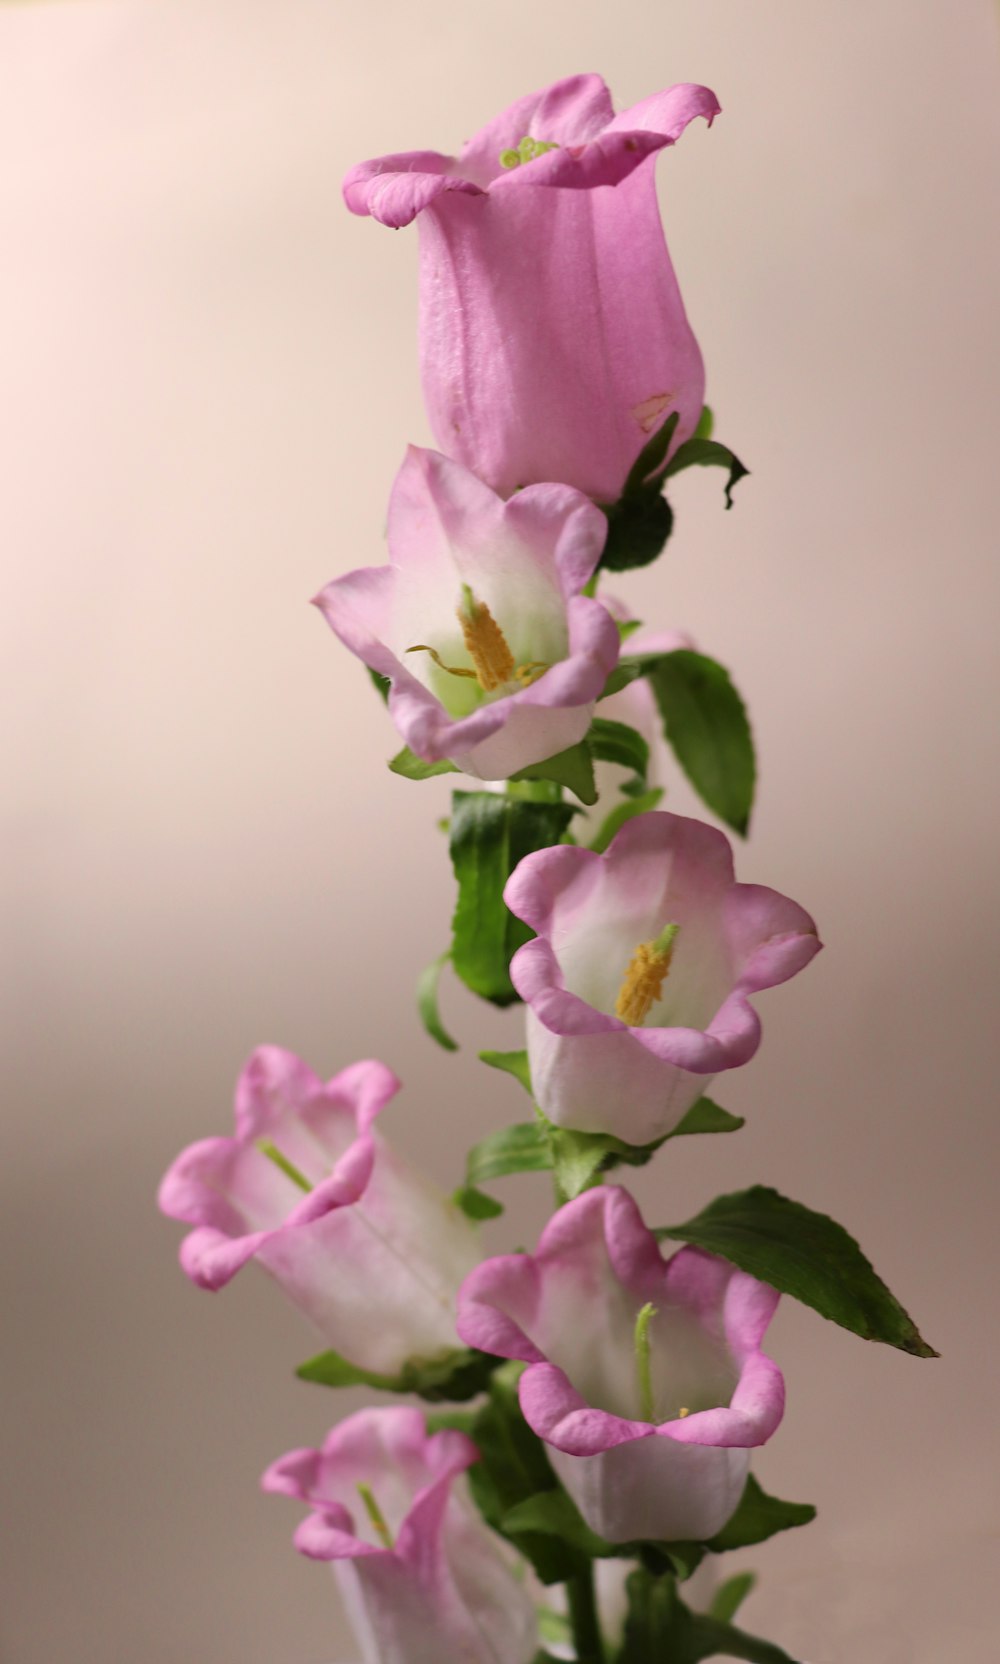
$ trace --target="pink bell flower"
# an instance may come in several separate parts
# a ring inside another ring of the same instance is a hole
[[[619,635],[604,605],[580,593],[599,561],[606,531],[604,516],[582,494],[562,485],[532,485],[507,503],[460,465],[433,451],[410,447],[393,487],[388,518],[389,566],[359,569],[329,583],[315,601],[340,640],[371,668],[390,680],[389,710],[405,743],[424,761],[450,760],[463,771],[486,780],[505,779],[580,742],[589,727],[596,701],[619,656]]]
[[[251,1258],[256,1258],[332,1347],[361,1369],[395,1375],[410,1358],[429,1360],[458,1349],[454,1318],[455,1296],[463,1277],[479,1258],[476,1230],[463,1214],[402,1161],[372,1128],[378,1113],[400,1087],[396,1075],[376,1060],[354,1063],[324,1084],[292,1053],[268,1045],[253,1053],[236,1087],[236,1136],[208,1138],[186,1148],[167,1171],[159,1191],[160,1210],[195,1227],[181,1244],[181,1265],[193,1282],[211,1291],[223,1287]]]
[[[759,1348],[780,1296],[724,1260],[687,1246],[666,1260],[628,1191],[600,1186],[566,1204],[546,1225],[535,1255],[515,1254],[486,1260],[467,1277],[459,1296],[459,1332],[469,1345],[529,1364],[520,1382],[520,1406],[530,1426],[546,1442],[554,1468],[591,1529],[613,1542],[709,1540],[727,1522],[742,1499],[752,1448],[763,1444],[780,1424],[784,1406],[783,1375]]]
[[[788,979],[810,962],[820,946],[815,925],[800,906],[771,889],[735,882],[731,845],[722,833],[699,821],[654,811],[629,820],[602,854],[565,844],[530,854],[520,862],[505,887],[506,905],[538,934],[512,958],[511,979],[526,1005],[527,1044],[534,1095],[545,1115],[558,1126],[612,1134],[634,1145],[646,1144],[670,1134],[719,1072],[747,1063],[757,1050],[762,1028],[749,996]]]
[[[506,496],[524,485],[553,480],[576,486],[599,502],[611,504],[619,498],[630,470],[652,433],[675,410],[679,416],[673,448],[694,433],[703,404],[704,369],[667,251],[656,194],[654,160],[699,115],[710,124],[720,107],[713,93],[697,85],[678,84],[615,116],[609,92],[599,75],[573,76],[516,102],[471,138],[457,158],[427,150],[384,156],[351,168],[342,187],[348,208],[396,229],[420,217],[420,352],[424,395],[437,444]]]
[[[467,1495],[463,1474],[477,1458],[477,1449],[463,1433],[446,1430],[428,1436],[423,1414],[412,1408],[364,1409],[332,1429],[321,1450],[298,1449],[277,1460],[262,1477],[263,1489],[300,1499],[313,1510],[295,1533],[296,1548],[311,1558],[331,1562],[366,1664],[529,1664],[538,1649],[537,1622],[529,1584],[514,1575],[514,1557],[478,1517]]]

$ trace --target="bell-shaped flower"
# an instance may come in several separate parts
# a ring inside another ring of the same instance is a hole
[[[600,559],[606,531],[605,517],[582,494],[562,485],[535,485],[506,502],[460,465],[435,452],[411,446],[393,487],[388,516],[389,566],[356,570],[328,584],[315,601],[342,642],[390,683],[389,710],[404,741],[424,761],[448,760],[479,779],[503,779],[578,743],[588,730],[595,703],[619,655],[619,635],[612,618],[600,602],[580,594]]]
[[[627,821],[603,854],[565,844],[530,854],[520,862],[505,887],[506,905],[538,934],[512,958],[511,979],[527,1007],[527,1044],[535,1099],[550,1121],[566,1128],[610,1133],[638,1146],[669,1135],[719,1072],[748,1062],[758,1047],[762,1028],[749,996],[790,978],[810,961],[820,946],[812,919],[797,904],[767,887],[735,883],[731,845],[722,833],[694,819],[653,811]]]
[[[469,140],[458,158],[427,150],[384,156],[352,168],[343,185],[349,209],[397,229],[420,216],[420,354],[424,394],[437,444],[504,495],[538,481],[565,481],[608,505],[619,498],[629,472],[653,431],[677,411],[674,447],[693,433],[703,405],[704,370],[665,244],[655,186],[655,154],[675,142],[695,116],[711,121],[721,108],[712,92],[698,85],[676,85],[615,116],[609,92],[599,75],[570,77],[516,102]]]
[[[297,1548],[313,1559],[331,1561],[366,1664],[529,1664],[538,1647],[537,1624],[529,1583],[516,1577],[514,1559],[500,1539],[485,1527],[468,1499],[464,1475],[479,1453],[461,1432],[447,1430],[428,1435],[422,1413],[409,1407],[362,1410],[335,1427],[320,1450],[296,1449],[274,1463],[263,1476],[263,1489],[300,1499],[313,1510],[294,1535]]]
[[[203,1288],[218,1290],[251,1258],[256,1258],[334,1349],[365,1370],[394,1375],[410,1358],[430,1360],[457,1348],[454,1311],[457,1288],[479,1256],[475,1227],[391,1150],[373,1129],[375,1118],[400,1085],[393,1072],[377,1061],[356,1062],[324,1084],[295,1055],[276,1047],[262,1047],[253,1054],[236,1084],[236,1136],[208,1138],[185,1149],[169,1169],[160,1186],[159,1205],[165,1214],[195,1227],[181,1244],[181,1264],[191,1280]]]
[[[459,1333],[472,1346],[529,1364],[520,1382],[520,1403],[527,1422],[547,1444],[554,1468],[592,1529],[611,1542],[706,1540],[718,1532],[739,1505],[753,1448],[766,1442],[783,1418],[784,1388],[781,1372],[759,1349],[779,1294],[727,1262],[690,1246],[665,1259],[629,1193],[619,1187],[598,1187],[567,1204],[546,1225],[535,1255],[515,1254],[487,1260],[468,1276],[459,1295]]]

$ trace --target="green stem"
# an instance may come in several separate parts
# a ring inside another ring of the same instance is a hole
[[[592,1563],[588,1563],[585,1570],[566,1583],[569,1617],[575,1656],[578,1664],[605,1664],[606,1656],[597,1610]]]

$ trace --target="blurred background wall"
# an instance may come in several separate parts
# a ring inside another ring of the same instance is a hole
[[[347,216],[338,183],[352,161],[396,148],[451,147],[521,92],[578,69],[601,70],[622,106],[680,78],[715,87],[725,111],[710,133],[698,124],[659,165],[669,239],[707,365],[719,432],[754,470],[726,515],[718,476],[695,469],[676,483],[677,536],[659,565],[618,585],[646,621],[683,626],[733,670],[753,713],[762,763],[759,804],[741,875],[785,889],[815,912],[829,947],[808,975],[761,1001],[766,1036],[760,1058],[717,1090],[749,1123],[737,1139],[688,1141],[635,1180],[651,1218],[685,1218],[717,1191],[762,1179],[846,1222],[944,1357],[923,1364],[848,1336],[786,1300],[771,1337],[790,1389],[786,1425],[756,1464],[768,1489],[819,1505],[818,1524],[746,1555],[764,1576],[746,1620],[818,1664],[986,1664],[996,1658],[996,1173],[997,959],[995,667],[998,26],[987,0],[631,0],[615,7],[283,0],[148,2],[0,9],[0,457],[4,570],[4,1107],[0,1161],[5,1545],[0,1640],[3,1664],[321,1664],[353,1656],[327,1574],[291,1550],[296,1509],[256,1491],[264,1464],[356,1403],[292,1381],[315,1341],[262,1278],[248,1273],[217,1299],[191,1290],[174,1262],[179,1231],[153,1208],[158,1176],[183,1142],[229,1127],[233,1077],[256,1041],[288,1044],[326,1075],[358,1055],[383,1055],[407,1084],[386,1118],[393,1136],[450,1187],[466,1144],[523,1111],[514,1086],[475,1062],[477,1046],[519,1044],[519,1025],[448,986],[445,1015],[464,1047],[448,1058],[417,1028],[412,979],[445,942],[452,887],[441,834],[447,782],[410,785],[383,768],[397,742],[363,675],[305,602],[326,579],[379,557],[385,498],[406,440],[428,441],[415,373],[415,239]],[[530,1240],[548,1205],[543,1182],[512,1180],[491,1244]]]

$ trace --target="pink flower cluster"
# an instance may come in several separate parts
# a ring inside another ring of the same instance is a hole
[[[673,448],[693,433],[702,409],[705,375],[665,245],[655,190],[654,161],[700,115],[710,124],[720,106],[704,87],[677,85],[616,116],[602,79],[584,74],[520,100],[471,138],[457,159],[430,150],[387,156],[352,168],[343,187],[348,208],[392,228],[419,221],[421,363],[425,398],[440,452],[410,447],[391,491],[387,563],[333,579],[316,601],[339,640],[388,683],[388,712],[412,753],[494,783],[580,743],[619,655],[618,606],[593,594],[608,518],[648,437],[676,415]],[[783,1417],[783,1376],[760,1348],[778,1295],[726,1262],[690,1247],[666,1257],[625,1189],[601,1184],[560,1207],[534,1252],[483,1259],[476,1225],[394,1152],[375,1124],[400,1084],[381,1062],[355,1062],[325,1083],[288,1051],[259,1048],[237,1082],[234,1135],[194,1143],[172,1165],[159,1191],[162,1211],[190,1226],[180,1261],[195,1284],[216,1291],[255,1258],[343,1360],[386,1381],[473,1350],[523,1363],[521,1411],[589,1527],[613,1544],[712,1538],[732,1515],[744,1490],[751,1450],[769,1439]],[[603,854],[566,842],[525,857],[508,880],[505,903],[535,934],[512,960],[511,979],[525,1006],[531,1079],[537,1104],[551,1125],[648,1146],[673,1131],[716,1074],[748,1062],[760,1041],[753,996],[802,970],[820,947],[811,918],[778,892],[736,881],[728,839],[703,823],[655,810],[627,820]],[[460,1431],[429,1432],[417,1409],[366,1409],[335,1427],[320,1450],[295,1449],[267,1470],[263,1486],[307,1505],[294,1541],[302,1553],[333,1564],[367,1664],[530,1664],[539,1648],[534,1596],[510,1546],[472,1507],[466,1475],[480,1453]]]

